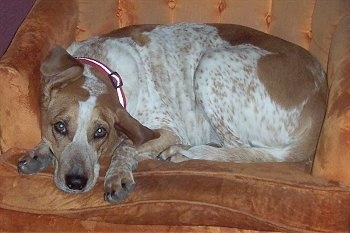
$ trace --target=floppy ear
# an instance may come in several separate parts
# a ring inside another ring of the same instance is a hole
[[[75,80],[81,76],[83,72],[83,65],[70,55],[66,50],[59,46],[55,45],[47,56],[42,63],[40,69],[42,76],[42,94],[43,92],[42,101],[42,105],[46,106],[50,100],[51,90],[58,85],[67,84],[70,82]]]
[[[138,121],[131,116],[125,109],[118,109],[117,112],[118,120],[119,121],[115,123],[115,128],[122,131],[133,143],[136,146],[140,145],[148,141],[159,137],[160,135],[159,133],[152,130],[143,125]]]

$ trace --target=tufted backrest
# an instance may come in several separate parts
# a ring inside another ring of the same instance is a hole
[[[331,43],[332,36],[338,23],[345,15],[349,15],[350,9],[350,1],[346,0],[267,0],[154,0],[106,0],[100,1],[82,0],[78,0],[79,14],[79,20],[76,35],[76,40],[83,40],[90,36],[108,32],[114,29],[134,24],[163,24],[180,22],[185,21],[191,22],[226,23],[231,23],[244,25],[277,36],[301,46],[308,50],[319,59],[324,68],[327,69],[328,56]]]

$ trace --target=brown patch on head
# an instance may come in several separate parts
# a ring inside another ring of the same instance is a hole
[[[42,136],[54,144],[55,148],[55,152],[58,156],[64,148],[62,146],[68,143],[73,139],[74,133],[76,129],[76,121],[79,107],[79,101],[85,102],[89,97],[89,93],[86,89],[82,88],[85,79],[82,75],[81,77],[69,83],[69,85],[63,84],[61,85],[57,85],[50,90],[50,100],[47,104],[42,106]],[[64,122],[70,125],[69,134],[64,138],[57,138],[54,133],[53,128],[54,124],[58,123],[60,121]]]

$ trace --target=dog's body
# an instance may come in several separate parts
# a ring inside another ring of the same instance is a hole
[[[33,173],[43,169],[55,158],[55,183],[60,189],[70,192],[82,192],[90,190],[95,184],[99,170],[98,160],[101,155],[113,155],[110,167],[105,177],[105,198],[110,201],[122,201],[135,184],[131,173],[139,160],[156,158],[177,162],[189,159],[200,159],[239,162],[303,161],[313,156],[325,111],[326,95],[326,80],[320,65],[303,49],[277,38],[241,26],[231,25],[178,24],[169,26],[148,25],[125,28],[104,36],[73,44],[68,50],[74,57],[87,57],[96,59],[119,73],[123,80],[123,88],[127,105],[125,110],[119,102],[121,98],[106,77],[94,67],[82,64],[60,48],[55,48],[44,62],[41,68],[44,79],[42,106],[42,142],[19,161],[19,170],[25,173]]]

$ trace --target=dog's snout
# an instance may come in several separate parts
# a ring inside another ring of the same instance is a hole
[[[80,190],[84,189],[87,183],[87,177],[82,175],[66,175],[65,177],[65,181],[68,188],[72,190]]]

